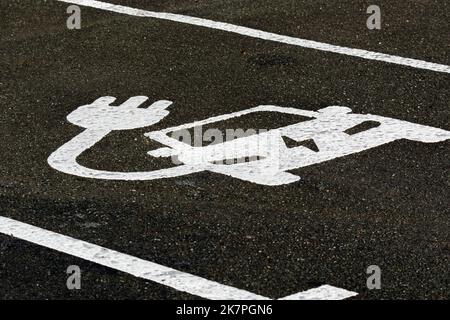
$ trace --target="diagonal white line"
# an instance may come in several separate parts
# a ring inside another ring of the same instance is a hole
[[[208,299],[219,300],[267,300],[268,298],[243,290],[228,286],[151,262],[90,243],[76,239],[37,227],[4,217],[0,217],[0,233],[8,235],[89,261],[127,273],[137,277],[145,279],[197,296]]]
[[[45,247],[89,261],[148,280],[203,298],[215,300],[270,300],[269,298],[209,280],[148,261],[74,238],[66,236],[5,217],[0,217],[0,233],[11,236]],[[335,300],[344,299],[358,294],[357,293],[326,285],[318,288],[298,293],[284,298],[281,300],[303,300],[310,299]]]
[[[145,17],[161,19],[214,29],[242,35],[255,38],[307,48],[366,59],[378,61],[438,72],[446,73],[450,73],[450,66],[425,61],[359,49],[345,47],[309,40],[288,36],[267,32],[237,25],[184,15],[160,12],[156,12],[139,9],[93,0],[57,0],[57,1],[79,5],[95,8],[107,11],[130,15],[140,17]]]

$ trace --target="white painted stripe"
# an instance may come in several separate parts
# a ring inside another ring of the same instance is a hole
[[[450,73],[450,66],[446,65],[392,55],[360,49],[349,48],[320,42],[282,35],[227,23],[172,13],[156,12],[139,9],[92,0],[57,0],[57,1],[85,6],[118,13],[141,17],[147,17],[173,21],[198,26],[229,32],[255,38],[297,46],[307,48],[328,52],[351,56],[369,60],[373,60],[378,61],[438,72]]]
[[[53,232],[5,217],[0,217],[0,233],[11,236],[45,247],[89,261],[148,280],[203,298],[217,300],[269,300],[269,298],[209,280],[135,257]],[[327,285],[314,289],[292,295],[282,299],[295,300],[293,299],[304,300],[310,298],[331,299],[329,300],[344,299],[358,294],[356,293]],[[319,289],[325,287],[327,289]]]
[[[341,300],[352,297],[357,295],[357,293],[343,289],[328,285],[322,285],[322,286],[302,292],[297,293],[280,299],[281,300]]]
[[[27,224],[4,217],[0,217],[0,233],[12,236],[18,238],[89,261],[130,274],[134,276],[152,281],[190,294],[208,299],[219,300],[235,300],[239,299],[246,300],[266,300],[268,298],[243,290],[238,289],[170,268],[96,245],[46,230]]]

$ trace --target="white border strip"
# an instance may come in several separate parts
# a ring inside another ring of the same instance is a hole
[[[80,240],[66,236],[5,217],[0,217],[0,233],[11,236],[45,247],[92,262],[148,280],[203,298],[215,300],[269,300],[269,298],[199,277],[135,257]],[[345,299],[357,295],[357,293],[326,285],[283,298],[287,300],[326,300]]]
[[[62,2],[85,6],[118,13],[141,17],[147,17],[173,21],[198,26],[229,32],[255,38],[307,48],[328,52],[351,56],[369,60],[373,60],[421,69],[445,73],[450,73],[450,66],[414,59],[365,50],[345,47],[309,40],[272,33],[222,22],[218,22],[211,20],[177,14],[169,13],[148,11],[94,0],[55,0]]]

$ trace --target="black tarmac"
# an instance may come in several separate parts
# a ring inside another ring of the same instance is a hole
[[[117,97],[117,104],[135,95],[147,95],[150,102],[164,99],[173,101],[169,116],[150,128],[113,133],[79,158],[80,162],[90,167],[116,171],[154,170],[172,165],[167,159],[150,158],[145,152],[162,146],[142,135],[146,132],[268,104],[312,110],[338,105],[350,107],[355,113],[370,113],[450,130],[450,75],[275,43],[194,26],[148,18],[140,18],[81,7],[82,30],[67,30],[67,4],[52,0],[12,0],[0,2],[0,129],[2,138],[0,157],[0,215],[7,217],[275,299],[325,284],[359,292],[355,299],[450,299],[450,141],[430,144],[401,140],[349,156],[292,171],[303,179],[295,183],[278,187],[263,186],[206,171],[172,179],[136,182],[92,180],[64,174],[48,167],[48,155],[83,130],[69,123],[65,117],[78,107],[106,95]],[[316,41],[369,50],[450,65],[450,3],[440,0],[382,2],[382,30],[367,30],[367,7],[375,1],[294,1],[284,0],[136,1],[115,0],[110,2],[155,11],[171,12],[211,19]],[[0,298],[5,299],[193,299],[197,297],[8,236],[0,235]],[[366,268],[376,264],[382,269],[382,289],[368,291]],[[82,271],[82,290],[67,290],[67,266],[78,265]],[[272,127],[276,117],[257,124],[264,128]]]

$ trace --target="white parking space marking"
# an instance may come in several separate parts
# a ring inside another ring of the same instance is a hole
[[[279,300],[342,300],[348,298],[352,296],[356,296],[357,294],[344,289],[337,288],[333,286],[327,285],[323,285],[319,287],[301,292],[285,297]]]
[[[340,46],[309,40],[288,36],[273,33],[227,23],[189,16],[177,14],[151,11],[139,9],[92,0],[57,0],[57,1],[95,8],[107,11],[130,15],[140,17],[146,17],[166,20],[214,29],[265,40],[328,52],[356,57],[364,59],[378,61],[438,72],[446,73],[450,73],[450,66],[425,61],[376,52]]]
[[[129,255],[112,250],[37,227],[5,217],[0,217],[0,233],[11,236],[48,248],[89,261],[148,280],[203,298],[215,300],[268,300],[269,298],[199,277]],[[291,300],[298,298],[297,300],[312,299],[344,299],[357,295],[357,293],[326,285],[326,291],[318,288],[301,293],[286,297]]]
[[[226,175],[250,182],[272,186],[296,182],[301,178],[287,171],[304,167],[360,152],[400,139],[405,139],[427,143],[444,141],[450,138],[450,132],[437,128],[430,127],[390,118],[367,114],[354,114],[349,107],[333,106],[314,111],[267,105],[263,105],[238,112],[227,114],[166,129],[147,133],[146,136],[166,146],[160,149],[150,151],[148,156],[159,156],[176,155],[183,165],[145,172],[121,172],[103,171],[85,167],[77,162],[77,157],[86,150],[92,147],[112,131],[135,129],[152,125],[169,115],[167,107],[171,105],[170,101],[160,100],[145,108],[138,107],[149,99],[145,96],[135,96],[118,106],[110,106],[116,99],[108,96],[99,98],[92,103],[80,107],[68,115],[67,120],[86,129],[52,153],[48,159],[48,164],[55,169],[65,173],[87,178],[114,180],[151,180],[174,177],[202,171],[209,171]],[[194,147],[169,136],[169,132],[178,132],[192,128],[242,116],[247,113],[273,112],[304,116],[311,120],[249,136],[203,147]],[[310,140],[315,142],[317,150],[312,150],[303,146],[288,149],[282,137],[298,142]],[[225,159],[247,158],[260,156],[262,160],[226,165],[222,165]],[[376,123],[375,127],[350,135],[348,131],[365,123]]]

